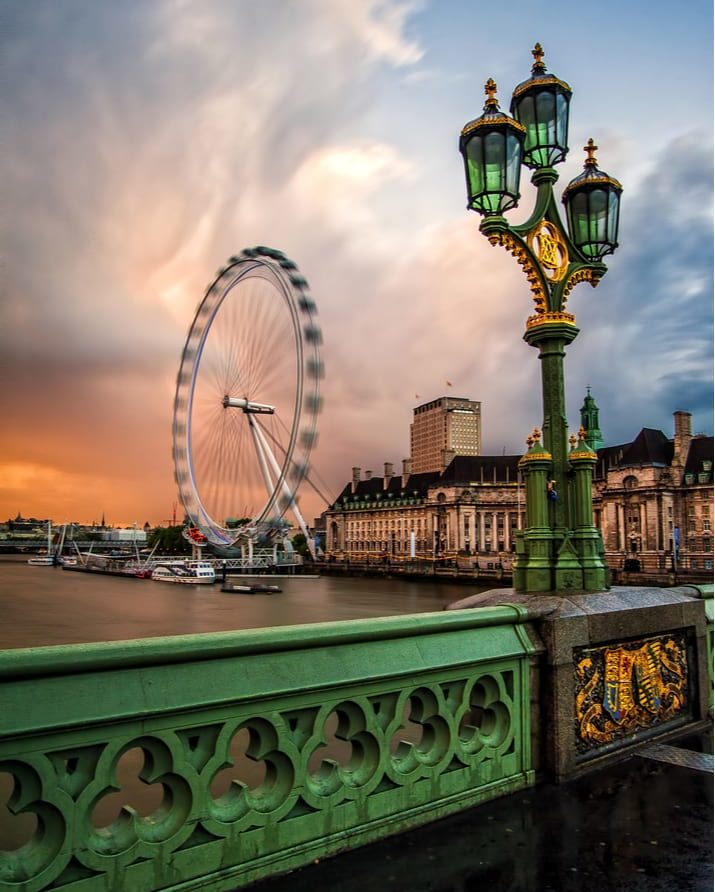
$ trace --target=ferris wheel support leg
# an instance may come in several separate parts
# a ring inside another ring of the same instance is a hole
[[[267,462],[273,457],[256,422],[251,414],[247,412],[249,427],[254,441],[254,445],[258,459],[261,472],[264,480],[264,484],[269,497],[273,491],[274,487]],[[265,453],[268,449],[268,455]],[[278,474],[280,477],[280,470]]]
[[[249,416],[249,420],[254,439],[262,468],[266,459],[277,478],[277,480],[281,480],[281,471],[276,459],[257,422]],[[282,490],[289,503],[292,512],[299,526],[305,537],[307,546],[313,559],[316,559],[315,543],[299,510],[293,496],[284,480],[282,480]],[[269,495],[273,489],[273,485],[269,485]],[[263,456],[260,455],[263,449]]]

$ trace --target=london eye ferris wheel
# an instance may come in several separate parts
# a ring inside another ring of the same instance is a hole
[[[257,246],[231,258],[208,288],[199,305],[186,340],[177,377],[173,424],[173,453],[177,485],[188,520],[214,545],[229,546],[244,538],[255,538],[259,530],[278,526],[289,508],[308,539],[308,532],[296,502],[296,491],[309,470],[309,456],[316,439],[316,420],[321,407],[320,384],[324,372],[319,350],[322,338],[316,319],[316,306],[295,263],[278,250]]]

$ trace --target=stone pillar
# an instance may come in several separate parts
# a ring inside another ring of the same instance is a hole
[[[586,431],[581,427],[578,440],[572,437],[569,461],[574,475],[571,484],[573,499],[573,527],[572,540],[582,571],[582,586],[585,591],[601,591],[608,588],[608,572],[601,555],[603,550],[600,533],[595,527],[593,521],[592,488],[593,470],[597,461],[597,456],[585,441]]]
[[[617,550],[621,551],[625,550],[625,525],[624,508],[622,504],[618,503],[616,507],[616,532],[617,530],[616,542]]]
[[[526,494],[526,521],[523,535],[520,539],[514,566],[514,588],[521,592],[544,592],[552,590],[551,556],[553,536],[549,520],[548,481],[552,466],[552,456],[540,443],[540,432],[536,430],[527,440],[529,449],[520,461],[519,466],[525,478]]]

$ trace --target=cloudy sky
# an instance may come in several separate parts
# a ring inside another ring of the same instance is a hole
[[[523,0],[502,4],[457,0],[1,0],[2,216],[0,518],[22,514],[63,520],[165,523],[177,499],[170,452],[174,386],[184,340],[204,288],[228,257],[253,244],[276,246],[297,262],[318,305],[326,372],[319,444],[312,457],[316,482],[331,498],[342,488],[354,464],[377,471],[408,456],[412,408],[445,392],[482,401],[485,452],[521,453],[527,432],[542,421],[538,354],[521,339],[532,304],[527,282],[511,257],[479,236],[477,215],[466,211],[463,168],[456,144],[462,125],[482,112],[484,80],[494,76],[505,110],[514,86],[529,76],[534,42],[542,42],[548,69],[572,85],[570,150],[557,189],[581,171],[586,139],[595,138],[599,166],[624,184],[619,248],[600,287],[579,286],[568,300],[582,333],[567,351],[567,411],[575,430],[586,385],[594,389],[606,443],[626,442],[646,425],[672,434],[672,411],[690,410],[695,430],[712,433],[712,160],[712,3],[692,0],[682,9],[654,0],[552,0],[548,7]],[[513,223],[526,219],[534,194],[526,176]],[[308,489],[300,502],[309,518],[323,506]]]

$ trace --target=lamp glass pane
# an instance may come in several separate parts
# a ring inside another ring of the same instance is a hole
[[[602,189],[594,189],[589,194],[589,210],[588,229],[589,235],[588,242],[593,243],[602,243],[607,241],[608,199],[608,193]]]
[[[617,244],[619,220],[620,196],[616,189],[609,190],[608,205],[608,238],[610,249],[613,250]]]
[[[521,139],[516,135],[511,133],[507,136],[506,145],[506,190],[515,200],[518,194],[522,159],[522,144]]]
[[[493,131],[486,134],[484,140],[485,168],[485,183],[487,191],[500,193],[504,191],[506,175],[506,162],[505,137],[503,133],[498,131]]]
[[[484,169],[482,145],[482,136],[475,135],[469,141],[466,146],[466,160],[469,192],[470,196],[470,201],[478,194],[484,190]]]
[[[579,249],[583,249],[589,237],[588,224],[588,197],[586,192],[579,192],[570,196],[567,209],[570,228],[570,234],[573,241]]]
[[[526,131],[525,138],[525,151],[532,149],[537,143],[535,104],[533,96],[529,94],[525,94],[516,104],[514,110],[516,119],[524,126]]]
[[[540,147],[553,146],[556,142],[556,119],[555,96],[551,91],[543,91],[536,96],[536,113],[538,132],[538,142]]]
[[[556,140],[558,145],[565,151],[567,146],[568,138],[568,123],[569,103],[568,98],[564,93],[558,92],[556,96]]]

